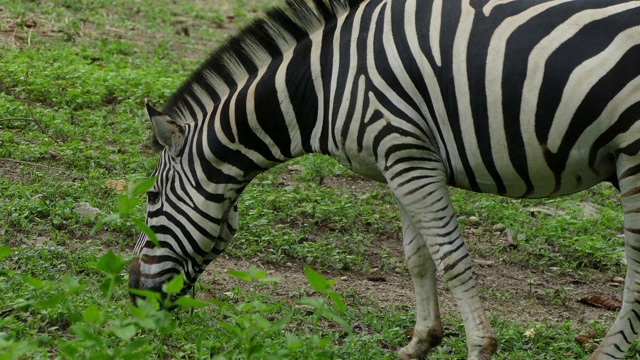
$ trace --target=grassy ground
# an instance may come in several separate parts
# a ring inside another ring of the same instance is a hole
[[[400,248],[399,221],[393,199],[385,187],[354,176],[327,158],[308,156],[276,168],[259,177],[245,192],[240,201],[241,224],[236,243],[198,285],[196,299],[216,298],[235,307],[213,306],[167,313],[150,308],[134,309],[128,305],[124,262],[135,242],[135,230],[129,221],[115,222],[92,234],[96,218],[118,211],[115,190],[107,185],[108,180],[139,180],[150,175],[157,155],[145,144],[150,130],[142,106],[145,98],[161,105],[205,55],[234,30],[262,12],[276,1],[197,1],[51,0],[47,1],[11,1],[0,4],[0,247],[0,293],[0,358],[208,358],[219,355],[229,359],[250,358],[251,351],[267,353],[254,358],[345,359],[395,358],[394,352],[405,343],[405,332],[414,325],[411,289]],[[589,352],[573,340],[584,329],[596,331],[595,341],[604,334],[615,314],[578,305],[574,302],[585,290],[618,297],[622,290],[611,285],[611,279],[624,273],[621,252],[622,217],[615,189],[603,185],[567,198],[531,201],[511,200],[453,190],[452,195],[473,257],[485,260],[476,272],[501,344],[497,359],[546,359],[585,358]],[[461,321],[447,291],[440,287],[448,335],[430,359],[463,359],[466,351]],[[304,263],[339,281],[335,287],[347,304],[343,313],[334,299],[323,308],[300,303],[300,299],[328,297],[313,290],[301,274]],[[225,266],[248,270],[251,263],[281,277],[279,283],[245,282],[224,274]],[[81,216],[73,207],[84,201],[102,212],[95,217]],[[349,325],[346,332],[332,316],[338,313]],[[144,209],[138,205],[133,216],[142,219]],[[284,325],[277,322],[290,313],[292,318]],[[265,325],[256,333],[255,323]],[[381,277],[386,283],[371,283]]]

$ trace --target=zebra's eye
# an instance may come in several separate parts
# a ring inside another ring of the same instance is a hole
[[[158,192],[153,191],[149,191],[145,194],[147,194],[148,202],[149,205],[153,205],[157,204],[160,198],[160,193]]]

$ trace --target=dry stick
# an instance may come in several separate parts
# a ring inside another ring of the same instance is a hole
[[[0,158],[0,161],[12,162],[20,164],[35,166],[44,167],[61,171],[62,169],[58,167],[51,166],[43,164],[36,163],[27,161],[19,160],[8,158]]]
[[[58,143],[60,143],[60,141],[49,134],[35,118],[31,117],[32,118],[6,118],[0,119],[0,122],[5,121],[31,121],[35,123],[41,132],[53,140]],[[32,114],[31,110],[28,108],[30,113]]]
[[[27,98],[25,102],[27,106],[27,111],[29,112],[30,118],[8,118],[0,119],[0,121],[30,121],[34,122],[41,132],[51,139],[60,144],[60,141],[47,132],[40,123],[35,117],[31,108],[30,104],[34,103],[30,100],[30,94],[27,90]],[[26,89],[30,88],[29,87],[29,74],[28,71],[25,75],[25,81]]]

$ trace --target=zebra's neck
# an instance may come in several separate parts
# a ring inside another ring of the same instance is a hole
[[[319,46],[312,46],[314,39],[330,39],[336,23],[349,12],[350,8],[361,1],[342,0],[316,1],[294,0],[287,3],[285,7],[270,10],[265,17],[258,20],[224,43],[169,100],[163,111],[178,123],[191,124],[194,129],[193,136],[197,138],[206,133],[206,142],[216,148],[211,151],[217,157],[224,157],[231,153],[240,154],[247,160],[243,171],[249,175],[308,152],[325,152],[329,134],[328,126],[321,123],[326,116],[318,111],[323,108],[322,97],[317,95],[323,91],[312,77],[320,73],[318,69],[314,74],[312,66],[320,67],[318,55],[312,52]]]

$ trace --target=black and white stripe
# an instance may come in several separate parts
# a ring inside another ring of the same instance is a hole
[[[592,359],[621,358],[637,336],[640,318],[640,121],[640,2],[603,0],[363,0],[290,0],[283,8],[273,10],[218,48],[172,97],[161,112],[149,108],[156,141],[165,147],[155,173],[159,177],[150,195],[147,221],[162,243],[158,250],[143,235],[134,251],[142,256],[132,265],[130,283],[135,288],[158,288],[169,278],[182,272],[191,286],[208,263],[225,249],[237,227],[236,199],[255,175],[283,161],[311,152],[330,155],[354,171],[389,185],[400,203],[405,253],[417,293],[417,321],[413,341],[399,352],[399,359],[419,358],[440,341],[442,332],[435,288],[435,270],[441,271],[459,304],[466,329],[470,359],[487,359],[496,351],[496,341],[477,294],[470,257],[463,243],[446,185],[512,197],[544,197],[572,193],[609,180],[621,190],[629,265],[622,312]]]

